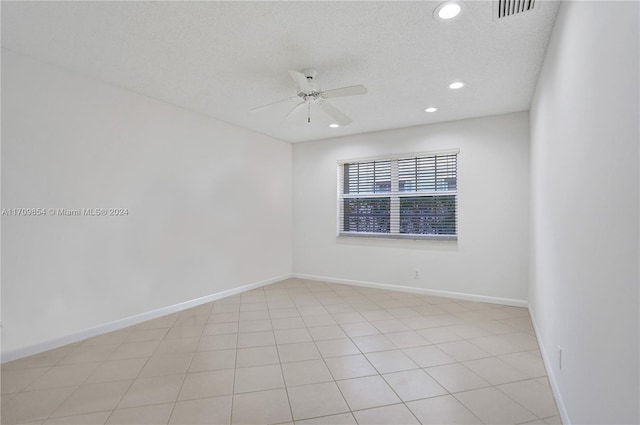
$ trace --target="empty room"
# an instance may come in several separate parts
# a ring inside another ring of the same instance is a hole
[[[640,1],[445,0],[360,2],[278,1],[145,2],[1,1],[1,423],[6,425],[225,424],[640,424]]]

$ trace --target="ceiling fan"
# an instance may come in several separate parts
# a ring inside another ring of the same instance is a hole
[[[315,80],[317,75],[317,71],[313,69],[306,69],[301,72],[289,70],[288,72],[291,77],[297,84],[297,95],[261,106],[251,109],[252,112],[277,104],[289,102],[293,100],[298,100],[298,102],[290,112],[285,116],[288,118],[297,111],[306,107],[308,112],[307,117],[307,122],[311,122],[310,114],[311,110],[311,104],[317,105],[320,109],[334,120],[337,125],[344,126],[350,124],[352,119],[329,103],[326,99],[366,94],[367,90],[365,86],[361,85],[356,85],[340,88],[322,91],[319,88]]]

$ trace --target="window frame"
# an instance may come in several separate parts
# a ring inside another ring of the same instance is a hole
[[[459,148],[446,150],[430,151],[360,158],[337,160],[337,194],[336,237],[358,237],[383,239],[445,240],[454,241],[458,240],[459,228],[458,224],[459,186],[457,163],[460,152]],[[400,199],[415,197],[433,197],[436,196],[454,196],[455,206],[455,234],[438,235],[434,234],[416,234],[400,233]],[[415,191],[400,192],[399,187],[398,160],[425,157],[445,156],[443,155],[456,155],[456,166],[455,170],[456,186],[455,190],[440,191],[436,190],[423,192]],[[391,198],[390,214],[391,228],[389,233],[363,232],[343,231],[344,207],[344,199],[351,198],[357,199],[368,198]],[[375,161],[391,161],[391,192],[344,194],[344,181],[343,176],[345,164],[362,163]]]

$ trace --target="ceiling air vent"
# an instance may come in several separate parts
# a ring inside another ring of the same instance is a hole
[[[497,8],[497,16],[499,19],[524,12],[533,9],[535,4],[535,0],[496,0]]]

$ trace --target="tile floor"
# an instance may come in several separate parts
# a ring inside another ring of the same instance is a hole
[[[560,424],[527,309],[295,279],[289,280],[2,365],[2,424],[230,424],[467,424]]]

